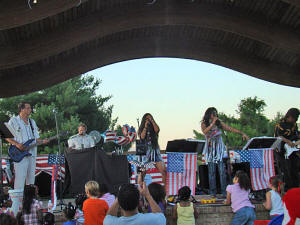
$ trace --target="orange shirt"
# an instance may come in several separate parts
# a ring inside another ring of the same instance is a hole
[[[105,200],[97,199],[88,199],[84,201],[83,206],[84,220],[85,218],[84,225],[103,225],[103,221],[109,208],[108,205]]]

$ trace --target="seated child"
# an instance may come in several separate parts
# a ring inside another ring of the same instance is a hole
[[[160,207],[163,214],[164,212],[165,214],[166,206],[166,199],[165,201],[166,193],[164,188],[161,184],[157,183],[150,183],[148,187],[150,193],[152,197]],[[152,212],[150,205],[149,207],[148,205],[148,212]]]
[[[264,207],[268,210],[270,210],[270,218],[271,220],[275,217],[283,214],[283,207],[282,198],[284,194],[284,184],[280,178],[279,176],[274,176],[270,178],[269,182],[269,186],[271,189],[272,190],[266,193],[266,202],[263,203]]]
[[[65,209],[63,211],[64,216],[67,220],[68,221],[62,224],[64,225],[76,225],[76,221],[74,219],[75,213],[76,211],[73,205],[69,202]]]
[[[178,200],[179,202],[174,206],[173,211],[173,219],[177,219],[177,225],[195,225],[195,218],[197,218],[197,215],[193,204],[191,201],[191,191],[189,187],[188,186],[184,186],[178,190]]]
[[[12,202],[9,196],[8,190],[7,188],[3,188],[3,194],[4,195],[0,196],[0,213],[4,213],[8,214],[12,216],[14,216],[14,214],[12,210],[10,209],[8,209],[12,206]]]
[[[231,204],[232,209],[234,213],[235,214],[233,219],[231,225],[253,225],[256,218],[256,215],[254,209],[254,205],[250,202],[249,197],[250,189],[251,185],[250,184],[250,180],[247,174],[243,171],[239,170],[240,171],[237,171],[233,180],[233,185],[228,185],[226,189],[227,193],[227,198],[224,202],[224,204]]]
[[[55,225],[55,217],[53,213],[51,213],[47,212],[44,216],[44,218],[43,225]]]
[[[77,194],[75,201],[76,207],[76,211],[75,215],[76,225],[83,225],[84,223],[84,215],[82,210],[84,201],[88,198],[87,197],[86,194],[79,194],[78,196]]]

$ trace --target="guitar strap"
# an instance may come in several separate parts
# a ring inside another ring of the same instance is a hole
[[[32,132],[33,138],[35,138],[34,131],[34,130],[31,119],[29,117],[29,122]]]

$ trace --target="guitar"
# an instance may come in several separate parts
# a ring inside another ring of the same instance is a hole
[[[300,149],[300,148],[296,147],[300,144],[300,141],[296,141],[298,142],[294,142],[296,146],[294,147],[289,146],[286,142],[286,144],[284,144],[285,151],[286,150],[285,154],[285,158],[288,159],[291,154],[296,151],[299,151]]]
[[[29,150],[35,147],[43,144],[44,143],[40,143],[30,144],[36,139],[31,139],[27,141],[22,145],[26,148],[24,150],[20,150],[19,148],[14,145],[10,145],[10,146],[8,150],[8,154],[12,160],[12,161],[16,162],[20,162],[23,158],[27,156],[31,156],[33,154],[29,153]],[[69,133],[67,132],[62,132],[61,134],[53,136],[53,137],[48,138],[49,142],[53,140],[58,138],[60,136],[65,136]]]

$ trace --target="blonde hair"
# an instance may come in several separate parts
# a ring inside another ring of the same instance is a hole
[[[98,182],[94,181],[88,181],[85,185],[85,191],[87,192],[92,196],[97,197],[99,194],[99,186]]]

